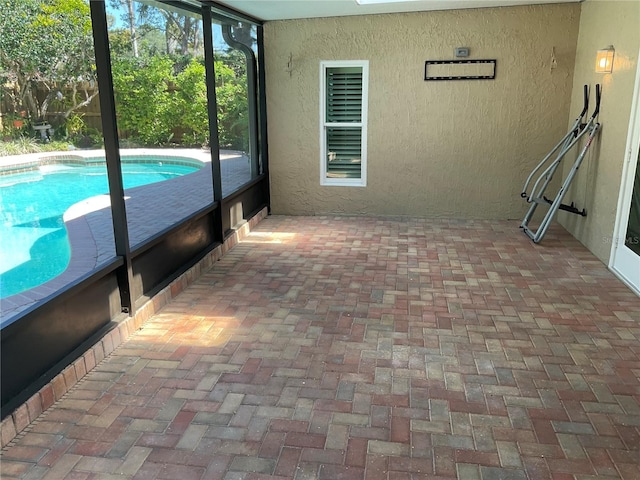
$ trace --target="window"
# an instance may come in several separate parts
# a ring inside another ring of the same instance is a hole
[[[201,15],[173,6],[138,0],[126,4],[122,2],[107,2],[107,10],[114,17],[127,21],[109,23],[109,37],[116,112],[126,203],[126,213],[130,248],[135,251],[166,230],[174,227],[192,215],[212,204],[214,197],[211,173],[210,135],[204,53],[203,23]],[[142,176],[146,173],[152,181],[143,188],[139,183],[126,179],[131,171]],[[133,9],[131,16],[127,16],[127,5]]]
[[[321,62],[321,97],[320,101],[321,119],[321,163],[320,182],[323,185],[366,186],[367,105],[368,91],[368,61],[333,61],[329,62]]]
[[[231,20],[223,21],[218,16],[212,25],[213,31],[218,129],[219,144],[220,148],[222,196],[226,197],[258,176],[260,172],[259,157],[259,148],[256,85],[257,87],[256,50],[257,26],[244,23],[239,23]]]

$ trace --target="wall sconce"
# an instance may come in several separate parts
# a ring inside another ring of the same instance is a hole
[[[614,47],[611,45],[603,49],[597,51],[595,71],[597,73],[612,73],[613,67],[613,63],[615,51]]]

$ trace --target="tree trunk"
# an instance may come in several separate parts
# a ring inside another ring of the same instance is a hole
[[[93,92],[94,93],[89,93],[88,89],[85,87],[82,89],[84,94],[84,100],[78,104],[76,97],[77,91],[77,85],[73,83],[73,93],[72,91],[73,99],[73,105],[63,113],[63,118],[66,119],[70,116],[71,113],[90,104],[95,97],[100,93],[97,86]]]
[[[184,23],[180,31],[181,53],[186,56],[189,52],[189,33],[191,29],[191,18],[188,16],[184,16]]]
[[[25,108],[29,113],[32,119],[36,119],[39,118],[39,109],[33,92],[31,88],[31,78],[20,74],[18,74],[17,81],[19,88],[19,102],[20,106]]]
[[[171,17],[166,15],[165,30],[166,52],[168,54],[173,54],[174,52],[174,42],[170,32]]]
[[[199,45],[199,35],[201,22],[197,21],[195,22],[194,23],[193,44],[193,54],[195,57],[198,53]]]
[[[130,37],[131,39],[133,54],[134,57],[139,57],[139,52],[138,47],[136,26],[135,11],[134,7],[133,0],[126,0],[127,4]]]

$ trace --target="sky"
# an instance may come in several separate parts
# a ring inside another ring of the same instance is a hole
[[[120,0],[120,8],[113,0],[108,0],[105,2],[107,15],[111,16],[115,22],[111,25],[113,29],[121,29],[128,28],[126,20],[127,9],[124,0]],[[227,44],[224,42],[219,25],[214,25],[213,29],[214,43],[214,49],[218,51],[222,51],[228,48]],[[152,5],[157,7],[160,5],[155,2],[149,1],[139,2],[137,1],[133,3],[136,7],[142,4]],[[198,18],[200,16],[193,15]]]

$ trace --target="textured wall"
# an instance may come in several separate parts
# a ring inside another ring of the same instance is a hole
[[[568,119],[580,10],[580,4],[547,5],[268,22],[265,26],[265,43],[272,203],[273,213],[290,214],[350,213],[493,218],[520,218],[526,207],[518,194],[529,171],[565,132]],[[321,187],[319,179],[319,61],[346,59],[370,60],[368,163],[367,187]],[[424,82],[424,60],[454,58],[454,47],[470,47],[472,59],[495,58],[498,62],[496,80]],[[287,65],[291,54],[291,69]]]
[[[588,216],[583,218],[561,212],[557,219],[599,258],[607,264],[609,258],[628,132],[640,41],[640,1],[586,1],[582,6],[571,111],[578,112],[582,104],[582,85],[589,83],[593,89],[598,82],[603,85],[603,95],[599,119],[602,125],[598,140],[591,147],[565,200],[587,205]],[[596,74],[594,70],[596,51],[612,43],[616,49],[613,74]],[[567,162],[564,167],[566,173],[571,166],[571,162]]]

